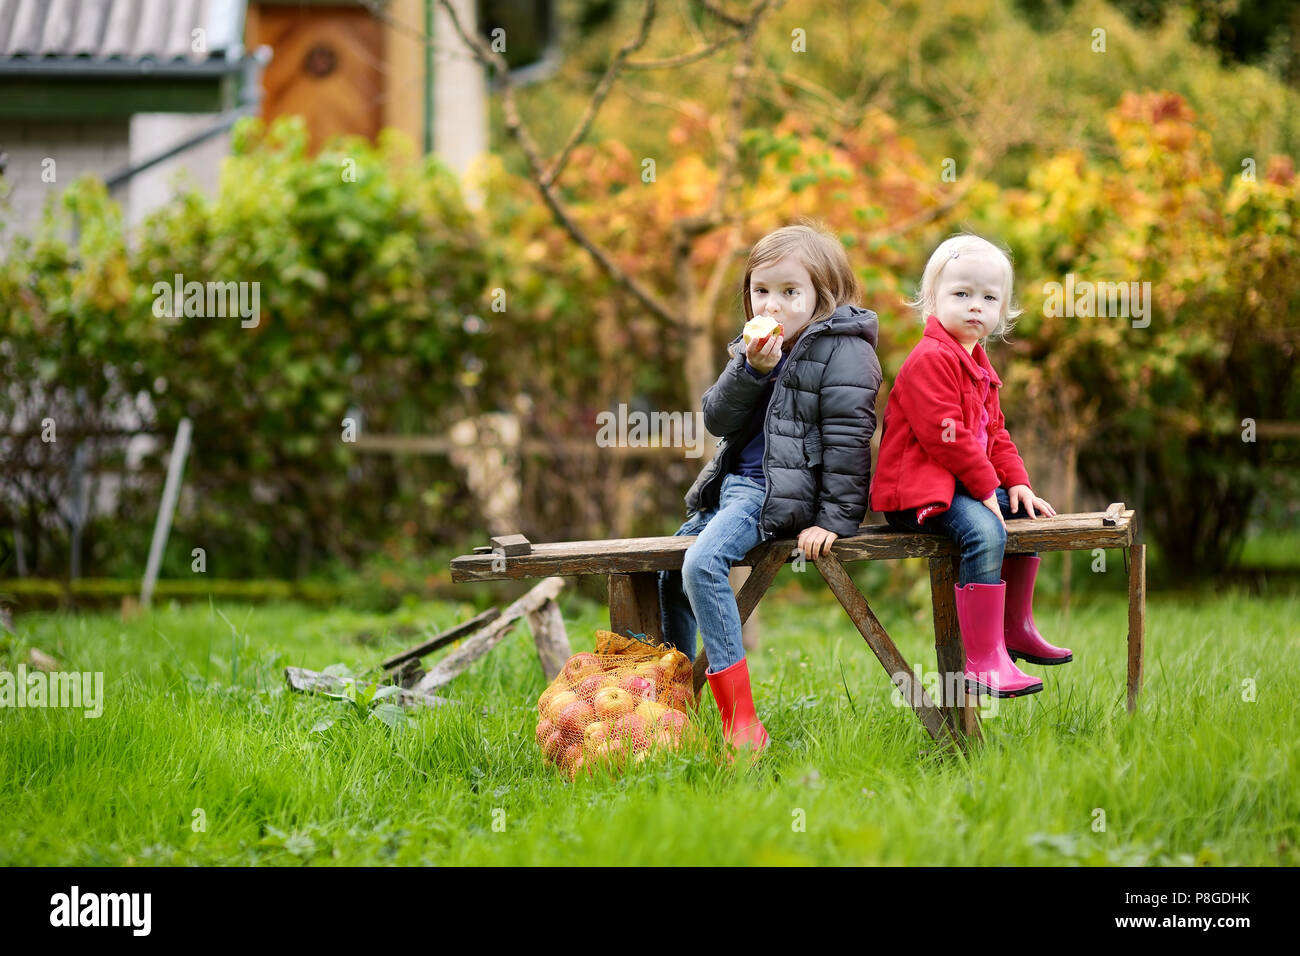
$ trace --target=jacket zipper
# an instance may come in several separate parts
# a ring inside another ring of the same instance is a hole
[[[812,337],[805,333],[786,358],[786,363],[779,378],[774,384],[774,390],[765,412],[763,430],[765,445],[762,466],[765,482],[765,492],[759,515],[760,542],[767,541],[775,536],[768,533],[764,524],[764,516],[770,496],[771,483],[768,473],[767,461],[770,451],[767,426],[769,422],[772,408],[775,403],[775,390],[787,373],[787,369],[794,358],[795,352],[803,347],[803,345],[823,329],[815,329]]]

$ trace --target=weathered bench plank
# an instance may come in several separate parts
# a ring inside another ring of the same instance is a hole
[[[695,541],[695,536],[655,537],[534,544],[530,553],[516,556],[464,555],[452,559],[451,572],[454,583],[591,574],[624,574],[681,569],[684,553]],[[1008,519],[1008,553],[1132,547],[1134,535],[1133,511],[1128,509],[1108,525],[1105,511],[1029,519]],[[862,528],[858,535],[837,540],[832,551],[841,562],[851,561],[950,556],[956,554],[956,546],[945,536],[902,532],[883,525]],[[770,546],[785,548],[788,561],[798,545],[795,538],[760,544],[737,565],[750,567]],[[494,560],[500,570],[493,570]]]

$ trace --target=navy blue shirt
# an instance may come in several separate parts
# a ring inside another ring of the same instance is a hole
[[[757,434],[742,450],[735,470],[737,474],[754,480],[765,486],[765,479],[762,466],[766,443],[765,428],[760,428]],[[746,359],[744,366],[745,370],[756,378],[769,378],[759,403],[765,416],[774,391],[775,380],[782,370],[788,357],[789,352],[784,352],[773,370],[766,375],[753,368]]]

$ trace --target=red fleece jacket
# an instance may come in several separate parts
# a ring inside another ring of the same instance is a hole
[[[923,338],[906,358],[890,393],[884,414],[880,452],[870,491],[870,508],[880,512],[917,508],[926,510],[919,520],[950,507],[958,479],[979,500],[987,499],[997,488],[1030,483],[1024,463],[1006,429],[998,395],[1002,384],[979,343],[970,354],[934,317],[928,317]],[[981,408],[988,413],[987,442],[982,449],[976,437],[981,421]],[[990,383],[982,405],[984,373]]]

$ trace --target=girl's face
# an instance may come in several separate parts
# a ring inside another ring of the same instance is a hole
[[[817,307],[817,299],[810,274],[804,265],[791,255],[775,262],[755,268],[750,276],[750,305],[754,316],[768,316],[783,325],[783,351],[788,351],[809,322]]]
[[[935,289],[935,314],[942,326],[971,353],[978,341],[988,335],[997,327],[1003,309],[1002,292],[1005,265],[989,252],[961,253],[945,266]]]

